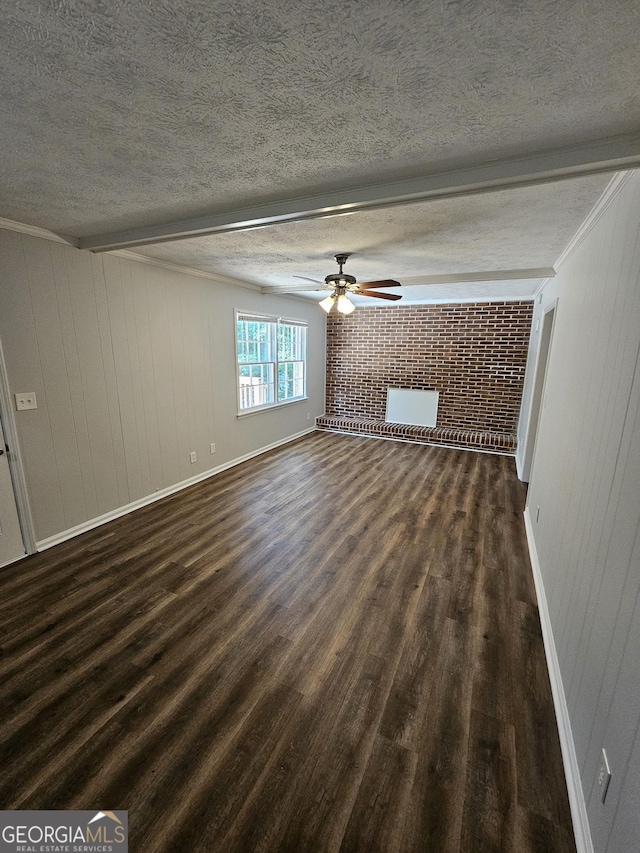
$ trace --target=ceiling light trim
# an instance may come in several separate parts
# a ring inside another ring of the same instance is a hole
[[[613,171],[632,169],[640,167],[640,132],[596,141],[565,149],[549,150],[528,155],[392,182],[353,188],[302,198],[296,198],[249,208],[221,212],[194,219],[124,230],[80,239],[78,247],[96,252],[103,252],[212,234],[246,230],[297,221],[340,215],[385,207],[527,186]]]

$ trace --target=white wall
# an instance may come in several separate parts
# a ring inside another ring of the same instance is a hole
[[[536,304],[536,318],[557,294],[558,303],[543,406],[528,496],[528,513],[552,629],[594,848],[596,852],[629,853],[640,848],[640,534],[640,173],[632,173],[594,221],[586,234],[561,264],[556,278],[544,292],[542,304]],[[607,751],[613,775],[606,803],[602,805],[595,780],[603,746]]]
[[[115,256],[95,255],[55,242],[0,229],[0,339],[4,349],[11,392],[36,391],[37,410],[14,412],[37,541],[44,540],[213,468],[308,429],[324,410],[325,314],[313,303],[273,296]],[[308,320],[309,326],[308,396],[309,400],[238,419],[235,384],[234,313],[235,308]],[[189,452],[196,450],[198,463],[190,464]],[[210,455],[210,442],[215,442],[216,452]]]

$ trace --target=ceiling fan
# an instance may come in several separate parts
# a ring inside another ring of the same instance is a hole
[[[356,309],[354,303],[348,298],[348,294],[353,294],[395,301],[402,299],[401,295],[375,292],[377,288],[399,287],[400,283],[391,279],[365,282],[358,284],[355,277],[343,272],[343,267],[351,253],[342,253],[334,256],[339,268],[339,272],[325,276],[324,283],[300,276],[294,276],[314,283],[320,287],[299,286],[294,290],[307,290],[330,289],[332,293],[318,304],[329,314],[335,307],[341,314],[350,314]]]

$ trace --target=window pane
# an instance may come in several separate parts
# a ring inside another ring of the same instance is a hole
[[[279,401],[294,399],[298,397],[304,396],[304,362],[286,362],[278,365],[278,397]]]
[[[294,325],[279,324],[278,333],[278,361],[291,361],[304,359],[304,351],[306,340],[306,327]]]
[[[285,333],[286,327],[281,324],[278,327],[278,360],[281,361],[286,359],[286,354]]]
[[[274,403],[274,375],[273,364],[239,365],[240,410],[242,410]]]
[[[306,327],[293,323],[279,323],[275,317],[273,320],[247,316],[244,320],[241,315],[236,324],[236,333],[240,411],[304,397],[305,388]]]
[[[286,364],[278,364],[278,399],[281,401],[287,399],[286,394]]]

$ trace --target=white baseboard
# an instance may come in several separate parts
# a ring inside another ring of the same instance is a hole
[[[594,853],[587,813],[566,699],[553,634],[545,591],[533,533],[531,518],[527,507],[524,513],[524,518],[529,551],[537,597],[545,651],[553,697],[574,830],[577,853]]]
[[[43,551],[74,537],[175,493],[261,454],[315,431],[315,426],[241,456],[180,482],[165,488],[68,529],[36,542],[37,551]]]
[[[3,569],[23,559],[27,555],[26,550],[25,552],[0,564],[0,569]]]

